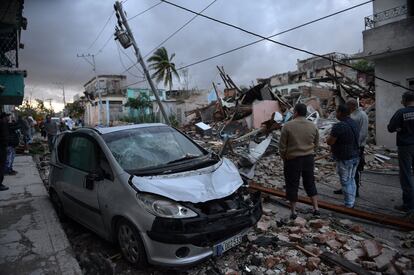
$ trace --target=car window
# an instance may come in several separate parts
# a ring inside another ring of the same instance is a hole
[[[171,162],[188,157],[198,157],[206,154],[204,152],[181,133],[172,128],[164,126],[158,127],[147,127],[124,130],[106,134],[103,137],[113,155],[122,168],[127,171],[134,170],[143,170],[149,168],[154,168],[166,165]]]
[[[66,161],[69,166],[73,167],[86,172],[92,172],[96,171],[97,165],[97,147],[95,143],[90,139],[86,137],[82,136],[73,136],[69,142],[67,161]]]

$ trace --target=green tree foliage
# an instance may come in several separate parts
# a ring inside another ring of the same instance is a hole
[[[152,103],[149,96],[145,93],[143,93],[141,92],[137,98],[128,98],[128,100],[124,106],[129,108],[138,110],[138,111],[141,115],[145,114],[145,110],[148,108],[152,108]]]
[[[172,61],[175,56],[174,52],[170,57],[165,47],[161,47],[154,52],[154,54],[146,61],[150,62],[149,67],[150,69],[155,71],[151,77],[158,83],[162,81],[164,82],[164,87],[169,87],[169,90],[171,90],[173,85],[173,77],[175,77],[179,80],[180,79],[179,75],[176,70],[175,65]]]
[[[28,99],[25,99],[22,105],[20,105],[17,109],[18,115],[25,117],[30,116],[32,116],[36,121],[43,120],[46,116],[47,115],[54,115],[54,113],[52,109],[48,109],[45,105],[43,101],[39,99],[35,99],[35,103],[32,104]]]
[[[374,68],[375,68],[372,62],[367,61],[369,60],[362,59],[357,61],[353,64],[352,65],[353,67],[363,72],[370,73],[370,72],[374,72]]]
[[[67,103],[65,107],[65,108],[67,111],[68,115],[74,118],[82,118],[85,112],[85,107],[82,101],[78,100],[79,101],[75,101],[72,103]]]

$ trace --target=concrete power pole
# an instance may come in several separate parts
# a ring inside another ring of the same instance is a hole
[[[98,125],[101,125],[102,123],[101,114],[102,116],[102,105],[101,90],[99,82],[99,80],[96,69],[95,56],[94,54],[88,54],[78,54],[77,57],[81,57],[85,59],[93,68],[93,71],[95,75],[95,79],[96,83],[95,91],[98,95],[99,99],[99,104],[98,102],[99,107],[98,114]],[[89,58],[89,56],[92,60],[91,62],[88,58]]]
[[[114,7],[118,20],[118,24],[120,29],[116,28],[115,37],[119,40],[121,44],[125,49],[132,45],[134,49],[137,60],[142,67],[145,76],[155,97],[160,109],[166,123],[170,125],[170,121],[161,102],[158,92],[154,84],[144,61],[141,54],[137,44],[130,28],[123,9],[122,4],[118,1],[116,1]],[[119,15],[122,19],[120,21]],[[123,25],[126,29],[124,31]]]

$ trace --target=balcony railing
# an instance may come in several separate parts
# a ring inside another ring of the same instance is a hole
[[[396,7],[368,16],[364,18],[365,24],[365,29],[375,28],[376,23],[383,21],[400,16],[406,14],[407,14],[407,7],[408,6],[404,5],[402,6]]]

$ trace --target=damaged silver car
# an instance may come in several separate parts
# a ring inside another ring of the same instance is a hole
[[[148,262],[152,264],[170,266],[182,266],[196,263],[215,255],[220,255],[241,243],[248,229],[257,223],[262,214],[260,193],[250,193],[232,162],[202,148],[187,136],[175,129],[163,124],[141,124],[106,128],[81,128],[72,132],[66,132],[58,136],[51,158],[51,169],[49,177],[49,190],[50,196],[60,216],[66,215],[92,230],[104,238],[118,243],[126,260],[133,264],[142,265]]]

